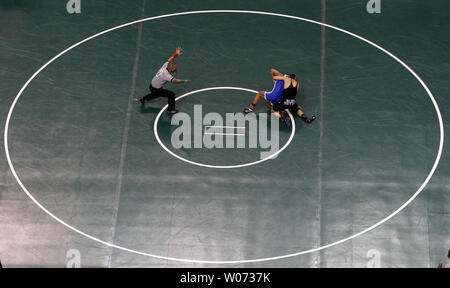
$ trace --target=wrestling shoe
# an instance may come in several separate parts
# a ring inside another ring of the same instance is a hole
[[[247,114],[253,112],[253,109],[249,107],[245,107],[244,109],[244,113]]]
[[[286,117],[282,118],[283,123],[288,127],[292,126],[291,125],[290,121],[290,117],[288,116],[284,116]]]
[[[305,121],[306,123],[310,123],[317,118],[313,115],[311,116],[306,118]]]
[[[145,105],[145,101],[144,97],[143,97],[139,99],[139,101],[143,107]]]

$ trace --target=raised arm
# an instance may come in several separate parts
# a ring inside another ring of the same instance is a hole
[[[168,60],[169,63],[171,63],[169,66],[171,65],[175,65],[176,68],[176,64],[171,62],[178,56],[182,54],[182,49],[181,47],[177,47],[175,52]],[[185,79],[180,79],[173,77],[171,81],[173,83],[186,83],[191,82],[191,80]]]
[[[182,54],[182,49],[181,47],[177,47],[176,50],[176,51],[168,60],[168,62],[172,62],[176,57]]]

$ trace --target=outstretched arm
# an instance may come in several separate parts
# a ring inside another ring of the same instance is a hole
[[[175,78],[172,78],[171,82],[174,83],[187,83],[192,81],[188,79],[180,79],[173,77]]]
[[[176,51],[168,60],[168,62],[172,62],[176,57],[182,54],[182,49],[181,47],[177,47],[176,50]]]

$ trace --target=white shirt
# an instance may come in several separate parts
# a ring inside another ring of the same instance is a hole
[[[170,62],[165,62],[162,67],[161,67],[153,78],[151,82],[151,86],[158,89],[160,88],[166,83],[170,81],[174,78],[169,72],[167,69],[168,63]]]
[[[447,268],[450,268],[450,262],[449,262],[443,267]]]

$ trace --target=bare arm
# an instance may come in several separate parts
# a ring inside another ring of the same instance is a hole
[[[171,82],[174,83],[187,83],[192,81],[188,79],[180,79],[173,77],[175,78],[172,78]]]
[[[181,47],[177,47],[176,50],[176,51],[168,60],[168,62],[172,62],[176,57],[182,54],[182,49]]]
[[[283,81],[289,77],[286,77],[282,75],[280,76],[273,76],[272,79],[275,80],[283,80]]]
[[[276,80],[273,78],[276,76],[282,76],[284,75],[277,70],[272,68],[270,71],[270,72],[272,79]]]
[[[272,77],[274,81],[279,80],[283,81],[284,83],[284,89],[286,89],[291,85],[292,81],[293,80],[289,77],[284,75],[280,76],[276,76]],[[297,90],[298,92],[298,88],[297,86]]]
[[[168,60],[168,62],[172,62],[176,57],[182,54],[182,48],[177,46],[176,51]],[[185,79],[180,79],[173,77],[171,81],[173,83],[186,83],[191,82],[191,80]]]

